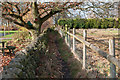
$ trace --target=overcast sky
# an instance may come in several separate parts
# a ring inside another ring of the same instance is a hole
[[[77,2],[84,1],[89,1],[94,2],[98,1],[105,2],[119,2],[119,0],[38,0],[40,2],[54,2],[52,1],[56,2],[54,1],[64,2],[68,1],[72,2],[76,2],[77,1]],[[32,2],[36,0],[0,0],[0,1],[5,2],[5,1],[14,2]]]
[[[4,2],[5,1],[13,2],[16,1],[14,2],[18,1],[26,2],[30,1],[28,2],[33,1],[35,0],[0,0],[0,1]],[[38,0],[38,2],[46,2],[55,1],[59,1],[63,2],[64,1],[69,1],[67,0]],[[120,0],[100,0],[98,1],[105,2],[118,2]],[[79,15],[79,10],[69,10],[75,15]],[[83,19],[85,16],[88,17],[88,16],[84,15],[85,13],[84,12],[80,12],[80,14],[82,17]],[[83,0],[82,0],[70,0],[71,2],[78,1],[76,2],[83,1]],[[89,0],[91,1],[96,2],[97,0]],[[0,25],[1,23],[1,18],[0,20]],[[84,0],[85,1],[90,1],[88,0]],[[1,11],[0,11],[0,13],[3,13]],[[115,12],[115,11],[114,10],[114,12]],[[116,12],[117,14],[117,11]],[[1,15],[1,14],[0,14],[0,15]]]

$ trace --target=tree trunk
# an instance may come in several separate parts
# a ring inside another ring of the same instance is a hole
[[[32,38],[33,41],[35,38],[35,36],[31,30],[28,30]]]
[[[42,21],[38,15],[39,15],[38,9],[37,6],[37,2],[33,2],[32,4],[32,8],[33,18],[35,20],[36,19],[38,21],[34,21],[34,22],[33,25],[33,26],[37,28],[38,30],[37,29],[35,35],[36,33],[38,37],[41,33],[41,27],[43,22]]]
[[[38,19],[38,14],[36,6],[37,8],[36,3],[37,2],[33,2],[32,5],[32,10],[34,22],[35,20],[36,19]],[[39,28],[39,23],[37,22],[35,22],[33,24],[34,27]]]
[[[41,30],[42,22],[40,20],[39,24],[38,35],[39,36],[40,35],[42,31]]]

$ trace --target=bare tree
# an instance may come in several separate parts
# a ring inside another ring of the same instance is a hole
[[[41,30],[41,25],[48,19],[54,15],[54,14],[59,13],[63,11],[68,9],[69,8],[73,8],[71,7],[77,6],[81,4],[82,4],[82,2],[76,3],[65,2],[65,3],[52,2],[44,3],[38,3],[37,5],[37,2],[30,2],[32,3],[28,2],[21,3],[13,2],[6,2],[2,3],[2,10],[3,8],[2,15],[3,17],[8,20],[15,23],[15,24],[19,25],[23,27],[26,27],[28,29],[38,30],[38,34],[40,34]],[[33,14],[33,19],[35,19],[33,26],[29,26],[27,23],[27,22],[24,21],[23,18],[30,10]]]
[[[60,13],[66,10],[67,11],[69,9],[74,9],[74,10],[78,9],[82,11],[88,11],[92,10],[95,14],[99,14],[101,13],[96,10],[100,9],[104,10],[105,8],[109,9],[107,8],[112,9],[108,7],[112,7],[112,4],[105,3],[101,3],[100,5],[100,2],[96,3],[90,2],[84,3],[86,2],[43,2],[45,3],[38,2],[37,4],[37,0],[34,1],[36,2],[6,2],[2,3],[2,16],[6,19],[10,21],[15,23],[16,24],[26,28],[29,30],[35,30],[39,36],[40,32],[41,34],[41,27],[44,22],[57,13]],[[28,17],[32,17],[33,21],[33,25],[29,25],[28,26],[27,21],[24,20],[25,15],[26,15],[30,12],[30,10],[33,15]],[[102,11],[101,15],[103,13]],[[105,10],[104,12],[106,12]]]

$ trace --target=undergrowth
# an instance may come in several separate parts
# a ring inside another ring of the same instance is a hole
[[[58,32],[59,31],[55,31],[51,29],[50,30],[51,35],[53,35],[53,37],[56,36],[56,40],[55,41],[57,45],[58,49],[59,52],[64,60],[65,61],[69,64],[70,71],[70,75],[71,74],[73,78],[86,78],[87,74],[86,72],[81,69],[82,67],[81,63],[76,59],[75,59],[73,54],[70,49],[66,44],[64,40],[60,35]]]
[[[60,72],[61,66],[62,65],[58,64],[58,61],[55,55],[55,52],[50,53],[49,47],[50,47],[52,46],[48,46],[49,42],[49,37],[50,35],[53,36],[53,37],[55,41],[53,41],[57,46],[57,48],[61,56],[64,60],[64,61],[68,63],[68,67],[70,68],[70,73],[72,76],[70,77],[77,78],[86,78],[86,72],[81,69],[81,65],[79,61],[76,61],[78,60],[74,58],[73,54],[70,50],[68,46],[66,45],[64,40],[57,31],[54,30],[49,28],[48,30],[44,32],[44,33],[39,40],[31,50],[29,50],[27,56],[26,54],[26,58],[21,60],[20,63],[22,65],[17,67],[21,69],[21,72],[18,74],[17,75],[18,78],[24,77],[25,78],[61,78],[59,77],[63,74]]]

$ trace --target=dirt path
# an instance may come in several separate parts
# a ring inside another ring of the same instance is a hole
[[[50,53],[55,53],[56,55],[57,61],[58,59],[58,64],[62,65],[61,66],[61,70],[60,70],[62,74],[60,77],[61,78],[70,78],[71,77],[70,72],[70,70],[68,66],[68,63],[63,60],[59,51],[58,50],[57,43],[55,42],[56,38],[56,37],[51,35],[50,33],[48,37],[49,37],[48,40],[49,38],[48,43],[48,44],[50,47],[49,46]]]

